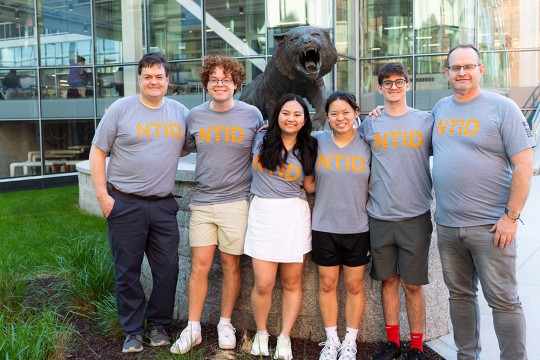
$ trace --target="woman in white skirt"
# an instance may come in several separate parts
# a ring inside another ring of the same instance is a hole
[[[251,353],[258,356],[269,356],[268,343],[269,336],[266,325],[271,305],[272,293],[279,265],[283,290],[282,299],[282,329],[278,337],[274,359],[292,359],[290,333],[300,311],[302,300],[301,280],[305,254],[311,251],[311,219],[309,206],[306,199],[306,191],[314,192],[314,164],[316,159],[317,141],[310,136],[312,125],[307,106],[300,96],[293,94],[286,94],[278,101],[267,131],[259,133],[255,139],[253,147],[253,178],[251,188],[252,198],[250,206],[244,252],[252,258],[255,281],[251,296],[251,305],[258,330],[253,342]]]

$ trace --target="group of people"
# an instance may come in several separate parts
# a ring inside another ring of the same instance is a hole
[[[293,93],[282,96],[266,129],[259,109],[233,98],[246,76],[238,60],[220,55],[205,57],[199,74],[210,100],[188,111],[181,103],[165,97],[169,80],[167,60],[153,52],[142,57],[138,67],[140,94],[118,99],[106,112],[97,128],[90,154],[90,167],[98,201],[108,224],[109,240],[114,260],[119,319],[126,333],[122,352],[142,352],[145,334],[151,346],[166,346],[173,342],[165,330],[172,320],[178,272],[178,205],[172,193],[179,156],[197,152],[196,186],[190,205],[189,243],[193,252],[188,284],[188,323],[169,350],[176,355],[186,353],[202,342],[201,318],[208,289],[208,277],[217,247],[222,269],[221,317],[217,329],[220,349],[235,349],[237,341],[231,319],[241,286],[240,255],[251,256],[254,275],[251,305],[257,329],[251,348],[252,355],[270,356],[267,324],[278,267],[283,290],[281,330],[273,350],[274,359],[292,359],[290,335],[302,304],[302,271],[307,252],[318,266],[320,311],[326,334],[319,359],[356,359],[356,341],[364,310],[364,267],[371,261],[371,278],[382,281],[381,294],[388,344],[374,359],[424,359],[423,340],[425,317],[422,286],[428,283],[428,257],[431,235],[432,179],[429,160],[433,154],[433,182],[437,203],[435,215],[444,279],[450,293],[450,312],[459,359],[477,359],[480,352],[477,292],[479,280],[494,315],[494,322],[501,349],[501,359],[526,359],[524,317],[517,291],[515,271],[517,226],[530,186],[534,141],[526,122],[517,105],[509,99],[480,90],[479,83],[485,68],[476,49],[470,45],[459,45],[449,52],[445,72],[454,95],[440,100],[430,114],[407,106],[406,93],[411,87],[407,69],[400,63],[385,63],[378,71],[378,90],[384,98],[384,107],[377,109],[358,126],[359,108],[354,95],[338,90],[328,97],[325,109],[330,131],[313,131],[306,101]],[[410,349],[401,350],[399,315],[399,285],[404,289],[410,334]],[[344,281],[346,330],[341,341],[337,330],[338,308],[337,286],[340,270]],[[154,286],[147,302],[139,278],[144,254],[148,257]],[[316,193],[312,214],[307,202],[306,193]]]

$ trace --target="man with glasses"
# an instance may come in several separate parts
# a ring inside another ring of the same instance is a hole
[[[245,79],[245,73],[241,64],[234,58],[218,55],[205,57],[199,73],[202,84],[212,99],[190,110],[187,121],[187,130],[185,150],[197,153],[196,177],[197,185],[190,204],[191,215],[189,233],[190,244],[192,251],[192,260],[188,286],[188,324],[170,350],[173,354],[183,354],[202,342],[200,322],[206,297],[208,292],[208,275],[211,268],[216,247],[219,251],[223,275],[221,299],[221,317],[217,327],[219,347],[223,349],[232,349],[236,347],[235,330],[231,323],[232,312],[239,294],[241,282],[240,269],[240,257],[243,253],[247,224],[251,178],[251,151],[253,140],[257,131],[262,125],[262,115],[257,108],[232,98]]]
[[[382,65],[378,72],[378,90],[384,98],[384,109],[379,117],[368,117],[362,123],[359,130],[365,141],[370,145],[372,153],[371,174],[369,181],[369,197],[367,205],[370,232],[372,260],[371,277],[382,282],[381,293],[383,312],[388,342],[386,347],[372,359],[381,360],[406,358],[401,349],[399,316],[400,308],[399,284],[404,289],[411,341],[407,359],[425,359],[423,351],[423,336],[425,316],[423,290],[422,286],[428,283],[428,258],[432,229],[430,209],[432,200],[431,190],[432,186],[429,163],[433,117],[428,113],[411,108],[407,105],[406,94],[410,89],[409,77],[406,67],[400,63],[393,62]]]
[[[477,297],[478,285],[480,281],[486,301],[492,309],[494,327],[501,351],[500,359],[511,360],[526,359],[525,319],[517,291],[516,270],[516,235],[522,210],[528,195],[533,169],[532,149],[535,145],[529,126],[516,103],[503,96],[481,90],[479,83],[485,71],[485,66],[480,63],[480,55],[477,49],[471,45],[458,45],[449,52],[446,62],[445,73],[454,95],[441,99],[432,110],[435,121],[433,132],[433,179],[437,203],[435,218],[437,225],[438,243],[445,283],[449,290],[450,315],[454,330],[454,338],[458,351],[458,359],[479,359],[481,349],[479,336],[480,314]]]

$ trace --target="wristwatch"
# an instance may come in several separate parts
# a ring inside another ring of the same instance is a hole
[[[505,208],[504,213],[514,222],[520,218],[520,212],[517,210]]]

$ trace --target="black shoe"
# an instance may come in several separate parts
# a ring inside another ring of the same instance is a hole
[[[399,360],[403,359],[401,350],[399,346],[393,342],[388,342],[383,350],[374,357],[373,356],[372,360]]]
[[[424,352],[420,350],[415,348],[415,349],[410,350],[408,353],[407,359],[410,360],[426,360],[426,358]]]

